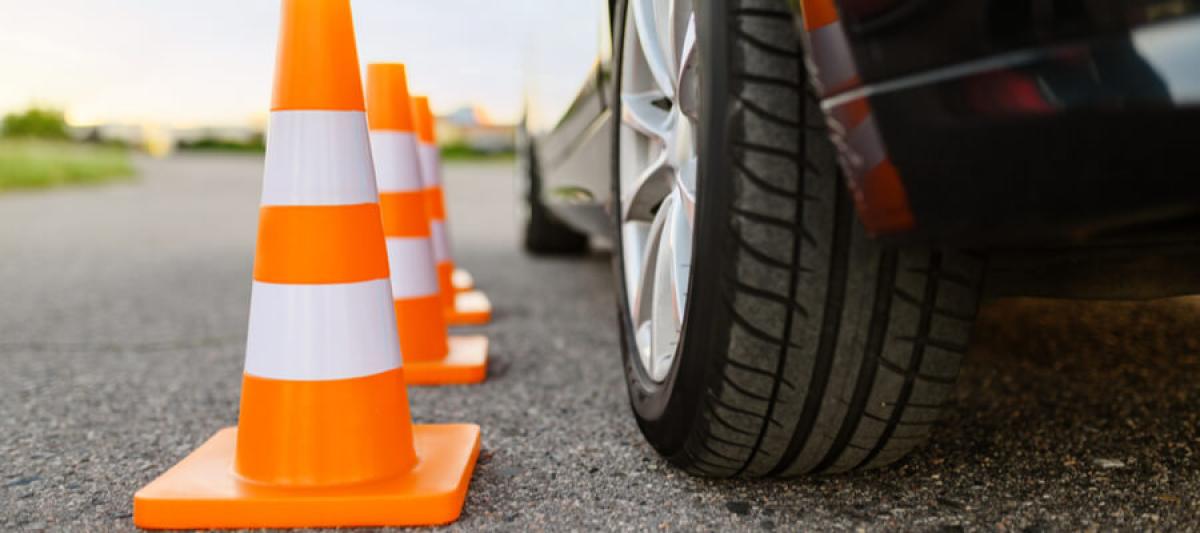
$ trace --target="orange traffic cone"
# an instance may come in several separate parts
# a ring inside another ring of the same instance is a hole
[[[424,385],[478,383],[484,381],[486,374],[488,339],[483,336],[448,336],[434,257],[434,250],[419,165],[413,119],[404,66],[400,64],[373,64],[368,67],[368,117],[391,273],[392,286],[401,348],[406,360],[405,374],[409,384]]]
[[[474,425],[412,425],[390,288],[386,250],[370,152],[349,0],[283,0],[283,22],[263,191],[239,426],[223,430],[134,496],[134,523],[145,528],[163,529],[433,525],[452,522],[459,516],[480,446],[480,428]]]
[[[475,289],[475,283],[473,275],[467,270],[460,268],[453,269],[452,278],[452,286],[456,292],[468,292]]]
[[[455,289],[455,276],[462,283],[470,281],[469,274],[456,270],[453,260],[446,221],[440,150],[436,144],[435,121],[427,96],[414,96],[412,100],[414,118],[419,140],[418,151],[422,178],[427,196],[427,204],[433,238],[440,290],[447,320],[450,325],[481,325],[491,321],[492,306],[486,295],[479,291]]]

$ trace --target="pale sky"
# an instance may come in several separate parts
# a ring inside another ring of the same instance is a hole
[[[0,113],[21,109],[36,103],[65,109],[71,123],[148,123],[175,126],[259,124],[269,107],[278,21],[279,0],[0,0]],[[468,104],[479,104],[497,121],[514,121],[520,116],[524,88],[530,79],[539,80],[539,101],[552,107],[568,104],[591,64],[599,47],[602,9],[596,0],[353,0],[361,63],[393,60],[407,63],[414,92],[431,94],[436,112],[444,113]],[[531,65],[543,75],[528,74]]]

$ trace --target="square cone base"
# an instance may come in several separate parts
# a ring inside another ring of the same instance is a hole
[[[456,292],[465,292],[473,290],[475,287],[475,282],[473,277],[470,272],[463,269],[455,269],[452,274],[452,286]]]
[[[410,385],[454,385],[482,383],[486,378],[488,354],[488,338],[484,336],[452,336],[448,339],[449,353],[444,359],[433,361],[404,361],[405,382]]]
[[[485,325],[491,321],[492,309],[491,302],[485,294],[479,291],[468,291],[455,294],[455,308],[446,312],[446,319],[449,326],[462,326]]]
[[[233,467],[236,444],[236,427],[222,430],[181,462],[134,495],[134,524],[145,529],[207,529],[441,525],[453,522],[460,514],[480,449],[480,427],[468,424],[457,425],[414,425],[414,442],[419,462],[411,471],[396,478],[363,484],[315,488],[293,488],[247,483],[235,474]]]

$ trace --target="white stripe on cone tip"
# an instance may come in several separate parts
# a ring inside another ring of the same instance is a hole
[[[382,279],[356,283],[320,285],[290,285],[253,282],[245,367],[246,374],[263,378],[294,381],[319,381],[349,379],[374,375],[401,367],[402,362],[389,279]]]
[[[395,131],[371,131],[370,136],[372,150],[375,162],[379,193],[400,192],[416,192],[424,188],[416,139],[412,133]]]
[[[860,124],[846,136],[846,141],[856,157],[852,164],[861,172],[869,171],[883,162],[887,156],[886,150],[873,115],[870,115]]]
[[[816,76],[822,86],[822,91],[828,96],[830,91],[841,88],[855,79],[857,74],[849,42],[843,24],[839,21],[808,31],[805,36],[809,41],[809,49],[816,68]]]
[[[271,113],[268,133],[270,148],[267,152],[262,194],[262,205],[351,205],[377,202],[377,193],[365,113],[358,111],[276,111]]]
[[[438,295],[439,289],[435,266],[434,247],[428,238],[411,238],[387,237],[387,247],[392,279],[392,294],[395,299],[406,299]]]
[[[448,237],[445,225],[443,221],[432,220],[430,225],[431,233],[431,239],[433,246],[433,251],[435,262],[440,263],[452,260],[449,245]]]
[[[421,172],[421,177],[425,188],[430,188],[442,186],[440,151],[437,146],[426,143],[420,143],[418,149],[418,155]]]

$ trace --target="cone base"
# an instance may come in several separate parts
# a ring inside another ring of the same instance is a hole
[[[452,286],[456,292],[467,292],[473,290],[475,287],[475,281],[471,273],[463,269],[454,269],[452,276]]]
[[[419,461],[413,470],[397,478],[364,484],[315,488],[290,488],[248,483],[239,478],[233,470],[237,430],[233,427],[222,430],[185,459],[134,495],[134,524],[145,529],[210,529],[444,525],[459,518],[480,448],[480,427],[468,424],[450,425],[414,425],[414,442]]]
[[[486,378],[488,355],[488,338],[484,336],[450,336],[449,340],[449,354],[443,359],[435,361],[406,361],[404,366],[405,380],[408,385],[454,385],[482,383]]]
[[[446,315],[447,325],[454,326],[484,325],[491,321],[492,309],[491,302],[485,294],[479,291],[458,292],[455,296],[455,305],[454,309],[447,310]]]

